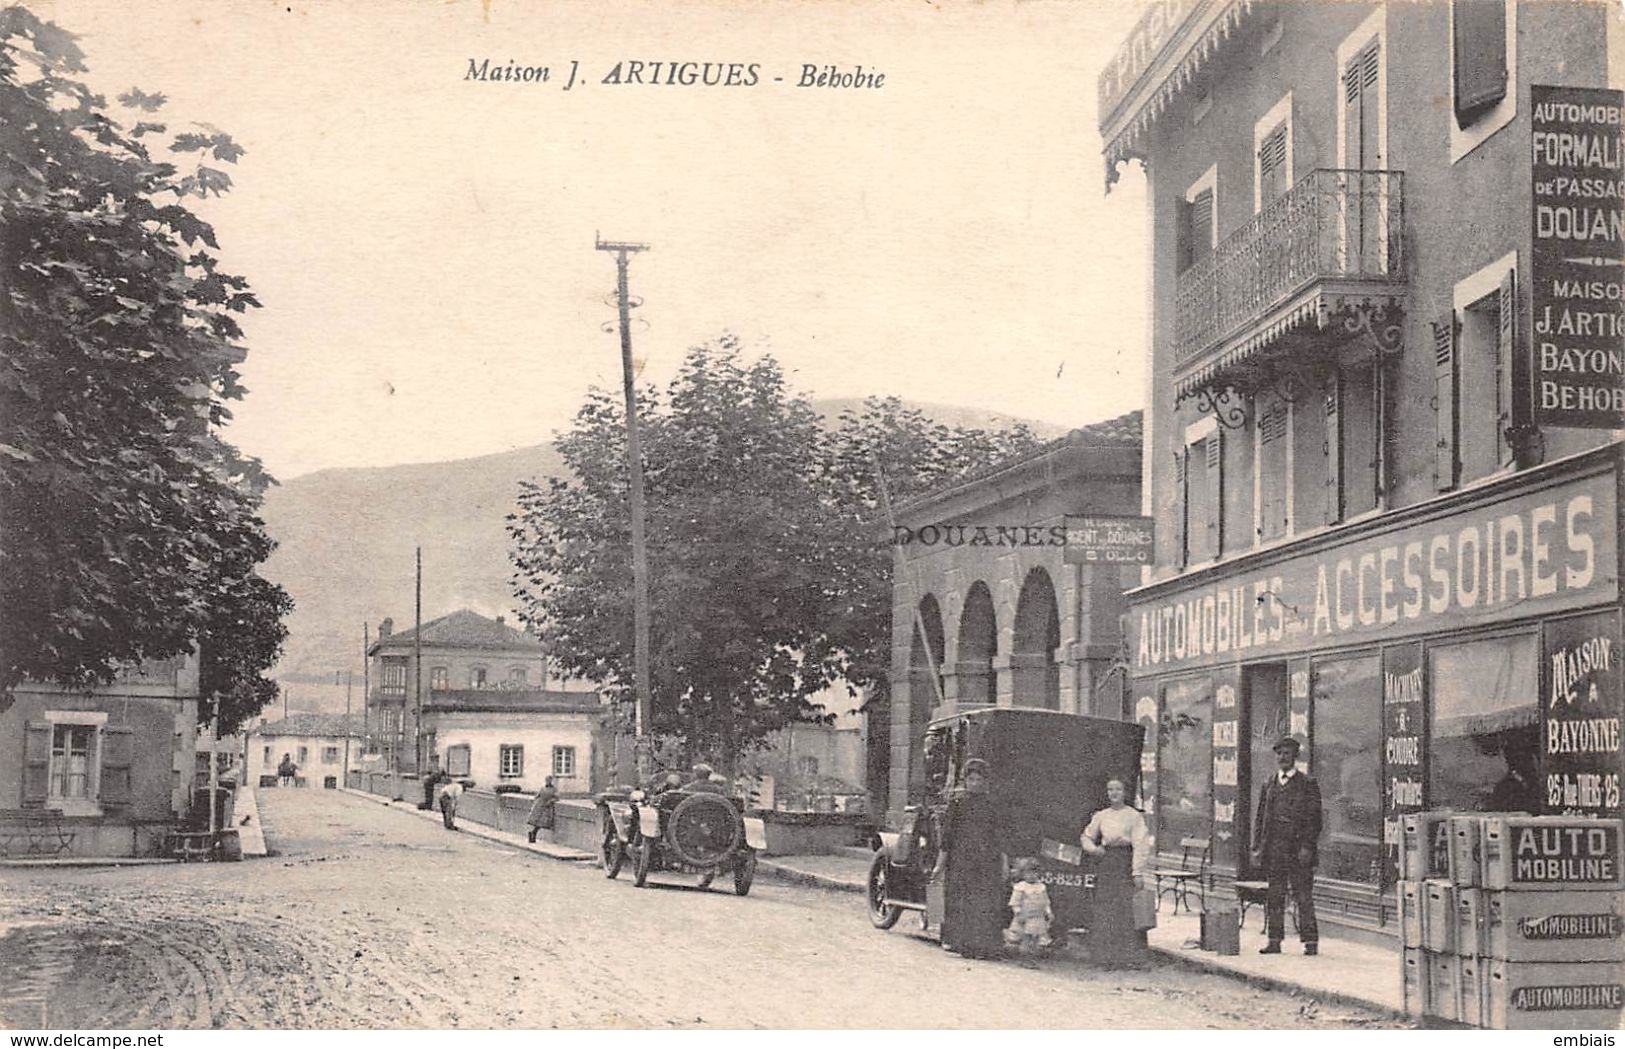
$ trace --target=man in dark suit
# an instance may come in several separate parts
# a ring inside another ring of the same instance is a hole
[[[1286,893],[1291,890],[1297,911],[1297,928],[1306,956],[1318,954],[1318,931],[1312,894],[1314,870],[1317,859],[1317,841],[1322,829],[1322,810],[1320,790],[1315,780],[1296,766],[1300,743],[1289,735],[1276,743],[1273,749],[1278,763],[1278,771],[1266,780],[1257,807],[1254,825],[1252,859],[1255,867],[1262,867],[1267,878],[1266,913],[1267,945],[1259,950],[1262,954],[1279,954],[1284,934]]]

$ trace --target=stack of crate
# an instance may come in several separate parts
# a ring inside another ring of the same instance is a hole
[[[1405,817],[1401,875],[1397,889],[1403,939],[1402,980],[1406,1013],[1493,1029],[1616,1029],[1625,1015],[1625,899],[1621,893],[1621,825],[1618,820],[1433,811]]]

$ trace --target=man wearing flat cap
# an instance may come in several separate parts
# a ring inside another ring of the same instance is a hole
[[[1307,956],[1318,954],[1318,932],[1313,899],[1313,881],[1323,817],[1320,790],[1315,780],[1296,766],[1301,744],[1294,738],[1286,735],[1273,746],[1279,769],[1265,781],[1255,815],[1252,854],[1253,866],[1263,868],[1267,879],[1266,918],[1267,945],[1259,951],[1264,954],[1280,954],[1284,933],[1286,894],[1291,891],[1297,911],[1297,930]]]

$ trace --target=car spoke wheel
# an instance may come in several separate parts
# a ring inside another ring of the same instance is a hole
[[[889,894],[890,858],[885,851],[878,851],[871,862],[867,880],[867,898],[869,919],[876,929],[889,929],[900,919],[902,908],[885,902]]]
[[[647,882],[648,876],[652,867],[654,844],[650,839],[640,838],[634,848],[634,885],[638,887],[644,887]]]
[[[623,845],[616,834],[612,831],[605,836],[601,849],[601,862],[606,878],[615,879],[620,871],[625,859],[625,850]]]
[[[742,897],[748,895],[753,882],[757,864],[757,857],[754,849],[747,847],[742,852],[739,862],[734,871],[734,889],[737,895]]]

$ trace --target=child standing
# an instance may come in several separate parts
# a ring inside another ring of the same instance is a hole
[[[1006,932],[1006,939],[1018,948],[1023,955],[1030,955],[1051,943],[1049,932],[1053,914],[1046,886],[1041,882],[1038,862],[1031,858],[1023,858],[1016,863],[1016,879],[1008,904],[1013,913],[1012,921]]]

